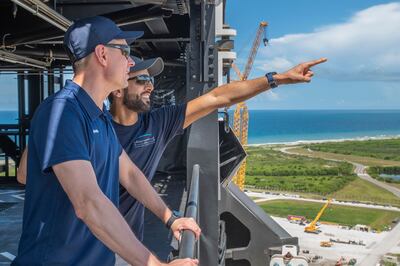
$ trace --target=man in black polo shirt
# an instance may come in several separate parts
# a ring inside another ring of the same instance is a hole
[[[132,160],[151,182],[163,152],[171,139],[175,136],[182,133],[184,129],[192,123],[219,108],[232,105],[245,100],[279,85],[306,82],[310,82],[313,72],[309,69],[315,65],[325,62],[325,58],[300,64],[286,72],[281,74],[269,73],[257,79],[223,85],[185,104],[163,107],[150,111],[150,95],[154,88],[154,77],[162,72],[164,64],[161,58],[155,58],[144,60],[137,57],[132,57],[135,64],[130,70],[127,88],[114,91],[109,96],[110,104],[110,111],[113,117],[113,125],[120,142],[125,151]],[[120,195],[120,203],[119,210],[139,239],[143,240],[144,218],[144,207],[122,187]]]

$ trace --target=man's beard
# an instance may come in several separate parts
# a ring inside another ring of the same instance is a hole
[[[142,100],[140,96],[141,95],[131,95],[131,97],[129,97],[128,90],[126,87],[124,90],[123,103],[128,109],[138,113],[150,111],[150,103],[147,103]]]

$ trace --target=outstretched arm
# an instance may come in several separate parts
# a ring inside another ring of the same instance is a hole
[[[186,128],[194,122],[219,108],[232,105],[244,101],[270,89],[267,78],[265,77],[255,78],[257,79],[236,82],[225,84],[199,97],[188,102],[186,110],[185,122],[183,127]],[[310,82],[313,75],[314,75],[310,68],[328,60],[325,58],[315,60],[299,64],[286,72],[280,74],[276,74],[273,76],[278,85],[299,83]]]

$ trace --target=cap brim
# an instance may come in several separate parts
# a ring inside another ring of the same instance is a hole
[[[163,71],[164,67],[164,63],[162,59],[163,58],[158,57],[157,58],[153,58],[145,60],[136,64],[132,67],[130,68],[130,72],[134,72],[143,70],[147,69],[149,73],[150,76],[156,76],[160,74]]]
[[[114,37],[114,39],[124,39],[126,40],[129,45],[137,39],[143,36],[144,32],[142,31],[122,31],[121,33]]]

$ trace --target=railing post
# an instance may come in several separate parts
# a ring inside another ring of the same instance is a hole
[[[199,170],[200,168],[198,164],[193,166],[191,184],[189,190],[188,198],[185,211],[185,217],[192,218],[197,221],[198,219],[197,215],[198,213],[199,180]],[[184,230],[182,236],[179,249],[179,258],[194,258],[196,254],[195,255],[196,240],[194,232],[188,230]]]

